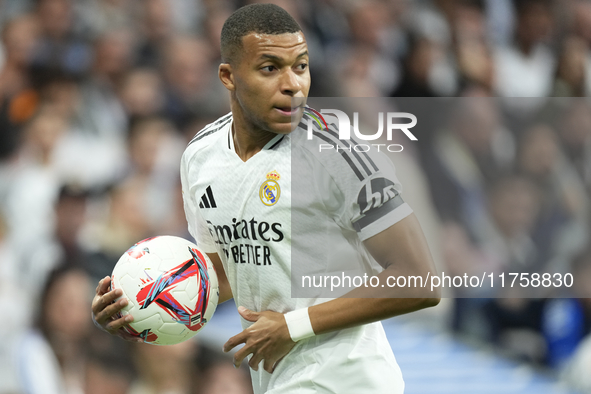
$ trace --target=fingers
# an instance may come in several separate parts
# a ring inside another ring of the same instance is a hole
[[[117,331],[116,335],[127,341],[141,343],[146,342],[141,338],[130,334],[123,329],[122,328]]]
[[[248,321],[255,322],[257,321],[260,316],[260,313],[250,310],[242,306],[238,306],[238,311],[242,318],[243,318]]]
[[[224,352],[228,352],[238,345],[242,343],[246,343],[247,335],[246,331],[242,331],[242,332],[231,338],[224,344],[223,349]]]
[[[92,310],[95,315],[96,316],[108,306],[114,302],[115,300],[123,295],[122,289],[116,289],[105,294],[97,298],[95,296],[95,302],[93,302]]]
[[[239,368],[243,360],[250,354],[254,352],[255,351],[248,346],[245,346],[239,350],[234,354],[233,361],[235,368]],[[257,356],[258,357],[260,356],[260,352]],[[254,365],[258,365],[258,362],[257,364]]]
[[[256,371],[258,371],[258,367],[260,363],[263,359],[263,356],[259,353],[253,353],[253,355],[250,359],[248,363],[251,368]]]
[[[120,329],[127,324],[132,322],[133,321],[133,317],[131,315],[127,315],[111,321],[105,325],[105,328],[112,333]]]
[[[285,320],[282,314],[268,311],[262,312],[254,312],[239,306],[239,312],[242,318],[252,321],[256,321],[253,325],[228,340],[223,347],[224,352],[228,352],[235,348],[241,344],[245,344],[242,348],[236,349],[234,356],[234,366],[238,368],[243,363],[244,359],[250,355],[249,366],[254,370],[258,370],[260,366],[270,373],[272,373],[278,360],[290,351],[295,344],[283,331],[287,332],[285,325]]]
[[[111,280],[110,276],[106,276],[106,277],[100,280],[98,285],[96,289],[96,293],[97,295],[101,296],[108,292],[110,288]]]
[[[125,307],[128,303],[128,299],[122,299],[118,301],[110,304],[101,311],[95,315],[95,320],[100,324],[110,319]]]
[[[271,371],[270,371],[265,368],[265,370],[268,370],[266,371],[272,373],[275,369],[279,363],[281,361],[282,361],[285,356],[284,356],[280,358],[273,364],[272,369]]]
[[[120,337],[125,340],[133,342],[144,342],[144,340],[127,332],[123,327],[133,321],[133,317],[129,315],[114,318],[128,303],[128,299],[121,299],[116,302],[115,301],[123,295],[122,289],[111,290],[111,278],[108,276],[100,280],[96,289],[96,295],[92,304],[92,310],[95,321],[106,330],[112,334]]]
[[[272,373],[274,369],[275,362],[271,360],[265,359],[264,362],[264,370],[268,372],[268,373]]]

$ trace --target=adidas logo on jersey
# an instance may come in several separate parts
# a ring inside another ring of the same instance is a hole
[[[217,208],[217,205],[214,198],[212,191],[211,186],[207,186],[206,193],[203,194],[200,200],[199,207],[202,208]]]

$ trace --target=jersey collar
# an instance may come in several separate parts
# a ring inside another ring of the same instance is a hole
[[[273,150],[278,146],[285,136],[285,134],[278,134],[272,138],[261,150]],[[232,137],[233,123],[233,119],[228,129],[227,138],[227,145],[229,150],[235,153],[235,149],[234,142]]]

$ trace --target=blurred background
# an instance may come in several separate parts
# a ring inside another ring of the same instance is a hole
[[[591,171],[591,81],[591,0],[274,0],[301,23],[311,52],[312,97],[429,97],[413,107],[422,126],[418,143],[394,159],[408,200],[421,220],[440,271],[460,274],[482,266],[497,272],[572,272],[576,280],[570,293],[529,300],[513,292],[494,299],[491,294],[451,294],[437,309],[384,323],[406,379],[408,393],[591,393],[591,286],[591,253],[589,246]],[[202,127],[229,111],[229,99],[217,77],[221,25],[234,10],[250,1],[212,0],[0,0],[0,317],[0,393],[134,393],[251,393],[247,369],[236,370],[218,348],[240,328],[233,304],[221,305],[207,332],[186,343],[171,348],[129,344],[96,330],[90,319],[90,303],[98,280],[109,274],[121,254],[134,243],[151,235],[166,234],[188,237],[179,184],[179,159],[187,143]],[[458,97],[447,122],[430,120],[429,105],[440,104],[443,97]]]

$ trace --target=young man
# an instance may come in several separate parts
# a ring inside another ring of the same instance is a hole
[[[418,275],[435,274],[431,257],[418,222],[409,206],[403,202],[399,194],[386,203],[360,213],[358,195],[372,180],[398,185],[391,164],[376,161],[368,176],[358,177],[358,164],[337,153],[321,157],[291,143],[305,133],[300,129],[292,130],[292,115],[297,116],[302,107],[292,104],[292,99],[304,102],[310,88],[309,57],[305,38],[299,26],[289,14],[277,6],[257,4],[241,8],[228,18],[222,30],[222,63],[219,68],[219,78],[230,93],[232,113],[203,128],[189,144],[182,159],[181,172],[185,210],[191,234],[215,264],[220,284],[220,303],[234,297],[242,319],[244,331],[229,339],[224,346],[225,352],[244,344],[233,356],[237,367],[249,356],[254,393],[403,393],[404,382],[379,320],[436,305],[439,297],[396,298],[396,293],[388,293],[389,298],[374,298],[368,288],[355,289],[343,297],[327,301],[316,298],[291,298],[290,283],[292,247],[297,248],[312,261],[318,253],[335,249],[357,256],[362,264],[374,259],[386,269],[377,276],[385,282],[387,276],[395,274]],[[105,278],[99,284],[93,306],[94,319],[111,333],[130,339],[120,328],[131,320],[112,317],[127,301],[112,302],[121,295],[119,291],[109,291],[110,278]],[[315,170],[308,197],[312,201],[304,206],[294,198],[291,182],[291,167],[296,157]],[[292,231],[292,217],[312,234],[330,234],[336,242],[329,245],[303,244]]]

